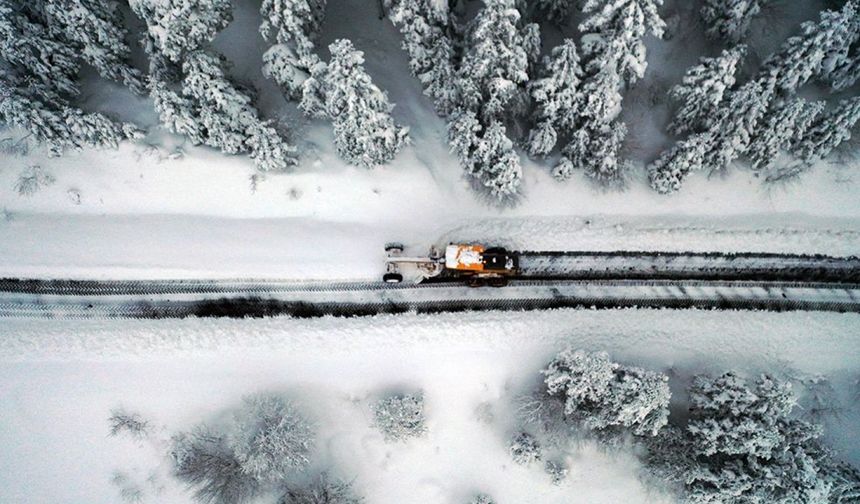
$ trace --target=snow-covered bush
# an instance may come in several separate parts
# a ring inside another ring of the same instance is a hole
[[[158,52],[174,62],[181,62],[186,54],[202,48],[232,21],[232,4],[230,0],[129,0],[132,10],[147,24],[148,40]]]
[[[545,472],[549,475],[553,484],[560,485],[564,481],[567,476],[569,471],[563,462],[547,460],[544,467]]]
[[[143,489],[140,485],[133,481],[129,477],[125,472],[117,471],[112,474],[111,483],[116,486],[119,492],[120,498],[123,502],[130,504],[138,504],[144,501],[145,493]]]
[[[534,436],[526,432],[520,432],[511,439],[509,446],[509,452],[515,463],[522,465],[527,465],[542,459],[542,450],[539,442]]]
[[[561,396],[565,402],[564,412],[568,419],[574,421],[591,430],[601,431],[609,429],[631,428],[634,434],[642,436],[655,436],[668,420],[668,408],[670,393],[665,375],[635,367],[625,367],[611,361],[605,352],[591,353],[566,349],[557,355],[542,372],[549,396]]]
[[[138,440],[145,438],[149,435],[151,427],[149,421],[144,419],[139,413],[130,412],[122,408],[118,408],[111,411],[111,415],[108,419],[110,436],[115,436],[124,434]]]
[[[469,504],[496,504],[496,502],[490,495],[481,493],[477,495],[469,501]]]
[[[314,432],[307,420],[290,402],[278,396],[270,395],[255,395],[244,398],[242,407],[234,415],[232,427],[228,437],[228,443],[241,467],[242,471],[261,482],[279,480],[294,471],[306,467],[310,462],[310,456],[314,446]]]
[[[174,475],[194,489],[197,500],[204,504],[240,504],[248,501],[258,494],[260,487],[259,481],[250,474],[244,471],[241,464],[235,454],[229,447],[224,436],[201,426],[188,433],[182,433],[172,437],[170,453],[173,464]]]
[[[355,49],[349,40],[341,39],[328,46],[332,56],[326,73],[324,86],[325,108],[334,125],[335,145],[339,155],[348,162],[368,168],[390,162],[408,141],[408,129],[395,123],[391,115],[392,106],[386,94],[373,84],[363,66],[364,60],[363,53]]]
[[[393,442],[405,441],[410,438],[423,435],[427,429],[425,422],[423,393],[416,394],[393,395],[378,401],[374,407],[374,423],[383,435],[386,441]]]
[[[36,164],[27,168],[19,174],[18,178],[15,185],[15,190],[19,195],[28,197],[33,195],[43,188],[51,185],[56,181],[55,177]]]
[[[356,495],[352,487],[351,483],[331,478],[324,473],[307,486],[295,489],[291,488],[287,490],[278,502],[278,504],[361,504],[365,502],[361,496]]]

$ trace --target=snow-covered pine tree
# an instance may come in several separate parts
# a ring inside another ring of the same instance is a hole
[[[75,47],[58,39],[50,31],[42,14],[31,7],[26,7],[11,0],[0,0],[0,57],[31,79],[35,79],[44,85],[44,89],[53,89],[61,94],[73,96],[79,94],[77,79],[80,63],[79,54]]]
[[[723,51],[719,56],[712,58],[701,58],[699,64],[688,69],[681,83],[672,88],[670,92],[671,97],[681,104],[668,130],[676,134],[705,130],[711,125],[727,93],[735,85],[735,76],[739,62],[743,58],[747,48],[741,45]]]
[[[485,0],[485,6],[472,21],[467,29],[463,59],[459,70],[459,80],[465,85],[461,85],[461,100],[465,108],[477,111],[485,124],[502,117],[517,94],[523,91],[522,87],[529,79],[528,71],[535,53],[534,47],[539,47],[539,40],[535,40],[537,32],[533,26],[520,27],[520,12],[515,8],[514,0]]]
[[[647,169],[651,186],[661,194],[667,194],[678,191],[681,187],[683,181],[691,171],[699,170],[703,168],[708,149],[712,142],[712,136],[710,132],[694,134],[683,140],[679,141],[670,149],[664,151],[659,158],[649,165]]]
[[[724,171],[728,166],[748,149],[760,120],[768,109],[773,97],[773,90],[767,87],[769,83],[763,84],[757,81],[751,81],[730,94],[725,105],[717,113],[717,117],[714,124],[710,129],[710,134],[711,143],[704,159],[705,167],[712,171]]]
[[[214,38],[217,33],[228,25],[232,19],[232,5],[230,0],[129,0],[130,7],[147,24],[148,40],[159,52],[173,62],[181,62],[186,53],[199,49]]]
[[[304,86],[305,81],[310,78],[313,71],[318,69],[321,61],[315,50],[314,42],[324,21],[326,0],[264,0],[261,7],[262,22],[259,29],[263,37],[274,44],[263,54],[264,63],[263,72],[265,76],[274,80],[289,98],[302,100],[305,93],[311,91]]]
[[[839,67],[847,61],[850,46],[857,40],[858,32],[855,28],[856,19],[859,15],[856,0],[848,0],[840,11],[826,10],[822,11],[818,22],[812,21],[801,24],[801,34],[791,37],[774,53],[765,60],[760,71],[760,78],[772,81],[776,90],[785,94],[793,94],[800,87],[814,77],[827,81]]]
[[[448,140],[452,150],[457,156],[460,163],[468,174],[476,177],[479,173],[475,163],[475,154],[481,142],[480,134],[483,128],[474,111],[463,110],[454,113],[450,116],[447,128]]]
[[[82,59],[94,67],[102,77],[123,84],[140,96],[146,93],[145,80],[141,72],[130,64],[129,59],[131,50],[126,41],[128,33],[124,26],[122,14],[119,10],[119,3],[111,1],[76,0],[53,0],[42,2],[45,16],[51,28],[60,32],[75,47],[80,48],[79,55]]]
[[[410,58],[410,70],[422,84],[425,95],[433,100],[435,108],[440,115],[447,116],[458,106],[457,86],[451,84],[455,82],[454,55],[453,45],[449,36],[448,19],[427,0],[392,0],[389,4],[387,10],[389,18],[400,31],[404,38],[402,45]]]
[[[833,150],[852,137],[852,130],[860,121],[860,97],[853,97],[841,101],[838,106],[818,118],[809,128],[793,149],[796,155],[808,164],[827,157]]]
[[[752,163],[754,170],[770,170],[781,152],[786,152],[803,136],[814,120],[823,110],[825,105],[824,101],[810,102],[801,98],[794,98],[778,107],[770,109],[762,119],[760,125],[756,130],[752,141],[749,146],[747,154]]]
[[[121,140],[142,138],[143,134],[135,125],[115,121],[100,113],[85,113],[69,104],[52,90],[40,83],[28,82],[9,73],[0,72],[0,117],[4,123],[22,128],[46,145],[51,155],[60,155],[67,149],[79,150],[85,147],[106,148],[116,148]]]
[[[334,124],[335,136],[335,145],[340,156],[351,163],[369,168],[389,162],[408,141],[408,128],[397,125],[391,115],[392,107],[385,93],[373,84],[363,66],[364,60],[362,52],[355,49],[349,40],[340,39],[329,46],[332,58],[329,64],[324,85],[324,93],[326,101],[326,109]]]
[[[751,21],[761,10],[762,5],[766,4],[767,0],[706,0],[701,10],[701,14],[707,28],[705,33],[714,38],[719,38],[736,43],[746,35]]]
[[[614,60],[617,75],[628,85],[632,84],[643,77],[647,66],[645,46],[642,40],[647,33],[659,38],[663,36],[665,23],[658,14],[658,7],[662,5],[663,0],[586,0],[582,11],[589,16],[578,26],[582,33],[596,35],[596,40],[588,43],[584,41],[585,55],[591,67],[600,67]],[[606,56],[609,52],[613,53],[612,57]],[[594,72],[594,68],[589,68],[589,72]]]
[[[550,55],[544,58],[540,78],[530,82],[528,87],[535,108],[534,119],[536,125],[529,134],[528,149],[531,156],[543,156],[549,153],[555,145],[559,131],[568,134],[575,128],[579,118],[579,105],[580,101],[579,86],[582,74],[575,42],[571,39],[565,39],[563,43],[553,49]]]

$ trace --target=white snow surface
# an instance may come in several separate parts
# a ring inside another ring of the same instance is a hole
[[[384,316],[354,319],[311,319],[135,321],[4,321],[0,358],[0,501],[14,503],[117,503],[118,490],[109,480],[119,470],[143,487],[147,502],[191,503],[191,497],[168,474],[164,451],[168,435],[204,420],[214,424],[247,394],[264,391],[282,393],[295,400],[315,420],[320,437],[312,468],[333,468],[336,475],[351,480],[370,503],[461,503],[478,490],[495,495],[500,502],[539,503],[660,503],[672,500],[639,482],[637,460],[625,454],[607,454],[588,443],[563,453],[572,473],[562,486],[551,486],[540,464],[524,467],[512,463],[505,446],[513,430],[511,400],[538,381],[537,372],[553,353],[566,345],[610,352],[615,359],[670,373],[676,409],[683,410],[683,388],[691,374],[735,369],[751,375],[764,371],[828,374],[841,389],[860,372],[860,340],[855,336],[860,316],[847,314],[631,310],[557,310],[542,312]],[[429,433],[403,444],[387,444],[372,426],[371,403],[388,392],[425,391]],[[117,405],[139,412],[156,425],[153,437],[143,442],[108,437],[106,417]],[[857,403],[828,427],[831,439],[849,459],[858,460]],[[494,420],[482,423],[475,412],[483,402],[488,404]]]

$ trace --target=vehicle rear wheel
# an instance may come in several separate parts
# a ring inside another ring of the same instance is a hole
[[[488,281],[490,282],[488,282],[491,287],[498,288],[504,287],[508,285],[508,279],[505,277],[496,277],[498,278],[493,278]]]
[[[387,283],[400,283],[404,280],[402,274],[396,273],[387,273],[383,275],[383,281]]]
[[[466,281],[466,285],[470,287],[475,288],[481,287],[484,285],[484,281],[482,278],[475,276],[470,276]]]
[[[390,242],[385,245],[385,251],[389,253],[394,252],[398,253],[402,253],[404,251],[404,247],[403,244],[395,242]]]

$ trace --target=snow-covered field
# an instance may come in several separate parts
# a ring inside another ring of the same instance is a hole
[[[356,319],[93,321],[3,320],[0,324],[0,504],[113,504],[121,501],[116,475],[144,491],[143,503],[193,503],[191,495],[171,475],[165,454],[169,435],[203,421],[218,423],[246,394],[269,391],[292,397],[316,422],[320,437],[310,472],[326,469],[353,483],[369,503],[464,504],[478,491],[494,495],[499,503],[669,503],[669,496],[640,482],[637,458],[584,443],[564,454],[571,473],[561,486],[551,485],[540,464],[524,467],[513,464],[506,447],[514,426],[512,399],[533,385],[547,359],[563,346],[609,351],[615,360],[670,373],[674,415],[685,415],[685,388],[692,375],[736,369],[747,374],[828,375],[843,408],[825,419],[827,442],[849,461],[860,465],[860,412],[856,393],[860,366],[860,316],[854,314],[644,310],[629,309],[386,316]],[[377,0],[330,0],[319,48],[345,36],[365,53],[367,71],[395,104],[394,119],[410,128],[411,143],[390,164],[369,170],[348,165],[335,154],[329,122],[304,118],[259,71],[266,43],[257,35],[259,0],[235,0],[235,19],[212,43],[232,62],[231,75],[260,89],[257,105],[266,119],[277,119],[292,130],[303,157],[293,171],[261,176],[248,158],[197,146],[161,128],[151,103],[84,70],[83,105],[87,110],[109,111],[148,128],[147,138],[114,151],[83,150],[55,158],[36,148],[26,155],[0,154],[0,277],[133,279],[180,278],[376,279],[382,271],[383,243],[400,240],[417,253],[450,241],[488,242],[525,250],[580,250],[747,251],[860,255],[860,206],[857,156],[842,150],[791,184],[767,186],[740,162],[721,175],[692,174],[678,194],[663,197],[649,187],[643,168],[674,141],[665,132],[670,107],[665,93],[699,57],[720,52],[692,19],[696,2],[666,0],[665,12],[676,34],[665,42],[646,37],[649,65],[645,78],[626,94],[622,115],[630,130],[623,153],[635,163],[626,191],[596,188],[581,171],[562,184],[550,177],[550,163],[523,158],[523,196],[516,206],[499,208],[476,196],[445,139],[445,127],[408,68],[399,33],[389,21],[377,19]],[[425,390],[429,432],[404,444],[386,444],[371,424],[370,404],[387,392]],[[829,1],[773,2],[750,30],[751,66]],[[157,427],[146,442],[108,436],[107,416],[119,405],[142,414]],[[15,188],[22,173],[36,164],[54,181],[28,195]],[[546,31],[544,52],[573,32],[578,16],[567,26]],[[21,137],[20,132],[3,130],[1,136]]]
[[[146,491],[146,502],[191,503],[189,495],[168,475],[164,444],[169,435],[203,420],[212,422],[238,404],[243,395],[262,391],[283,393],[297,401],[316,421],[320,437],[312,468],[331,468],[337,476],[355,481],[355,488],[372,503],[464,503],[475,491],[489,492],[501,502],[542,503],[655,503],[672,501],[640,482],[638,462],[628,455],[606,453],[590,444],[572,448],[564,455],[572,471],[562,486],[552,486],[539,463],[524,468],[512,462],[506,448],[513,424],[511,401],[538,380],[537,372],[554,352],[566,345],[608,351],[618,360],[670,372],[675,408],[683,410],[683,387],[692,374],[736,369],[746,373],[824,373],[832,378],[847,408],[828,424],[830,441],[855,463],[859,460],[857,408],[847,387],[859,374],[858,315],[737,312],[628,310],[610,311],[562,310],[548,312],[386,316],[365,319],[124,321],[116,322],[5,321],[0,351],[0,501],[14,503],[116,503],[119,489],[110,481],[118,470]],[[370,404],[384,392],[425,390],[429,431],[425,437],[388,445],[371,425]],[[108,435],[107,415],[119,405],[142,414],[157,426],[152,440],[141,442]],[[476,413],[482,403],[488,403],[493,421]]]

